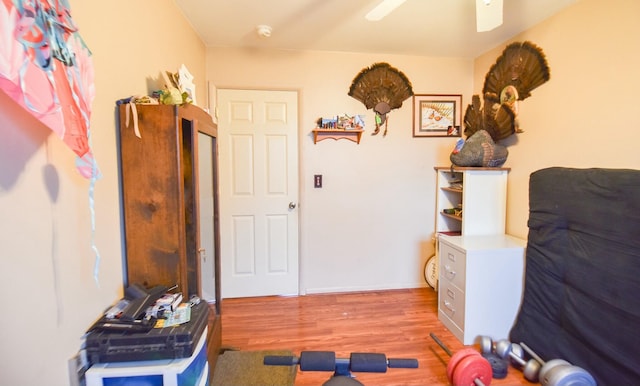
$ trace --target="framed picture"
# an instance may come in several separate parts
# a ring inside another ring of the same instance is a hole
[[[418,94],[413,96],[413,111],[414,115],[413,132],[413,137],[461,137],[462,95],[456,94],[447,95],[439,94]]]

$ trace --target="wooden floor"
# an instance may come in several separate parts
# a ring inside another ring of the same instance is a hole
[[[292,297],[275,297],[224,299],[222,303],[222,346],[242,350],[289,349],[296,355],[306,350],[335,351],[337,358],[348,358],[351,352],[373,352],[386,354],[388,358],[416,358],[419,362],[419,369],[390,369],[385,373],[355,373],[358,380],[366,385],[447,385],[446,366],[449,357],[428,334],[432,332],[454,352],[464,347],[442,324],[437,317],[437,293],[429,288],[416,289],[315,295]],[[320,385],[330,378],[331,373],[298,371],[295,385]],[[507,378],[492,381],[492,385],[531,385],[516,368],[510,367]]]

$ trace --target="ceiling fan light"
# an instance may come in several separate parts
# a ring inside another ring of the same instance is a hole
[[[494,0],[487,2],[487,0],[476,0],[476,16],[477,32],[483,32],[490,31],[502,25],[503,21],[503,0]]]
[[[384,0],[380,3],[368,13],[366,14],[365,18],[370,21],[378,21],[382,19],[398,7],[403,4],[406,0]]]

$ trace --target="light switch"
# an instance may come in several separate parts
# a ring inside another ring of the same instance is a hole
[[[322,175],[314,175],[314,188],[322,188]]]

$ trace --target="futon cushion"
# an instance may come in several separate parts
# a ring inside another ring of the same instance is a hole
[[[578,169],[554,167],[535,171],[530,177],[528,234],[525,281],[523,301],[510,335],[512,342],[524,342],[531,347],[544,359],[562,358],[589,371],[600,385],[639,385],[640,374],[640,171],[627,169]]]

